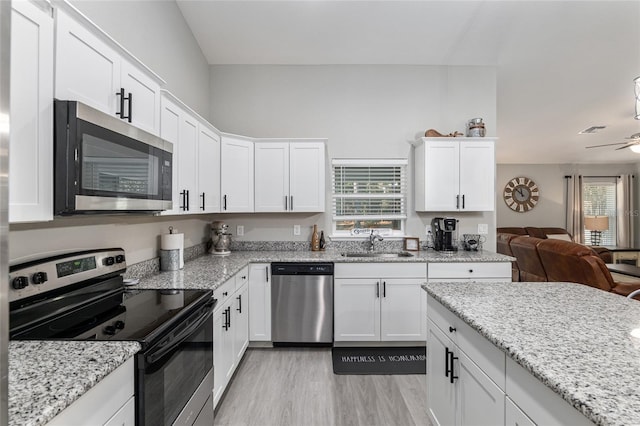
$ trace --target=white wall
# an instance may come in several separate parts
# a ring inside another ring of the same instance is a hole
[[[431,127],[443,133],[464,131],[466,120],[475,117],[483,117],[490,135],[496,135],[496,90],[495,69],[488,67],[392,66],[381,65],[336,66],[277,66],[211,65],[211,121],[222,131],[258,137],[328,137],[328,158],[410,158],[410,168],[408,235],[425,238],[425,227],[436,214],[415,213],[413,199],[412,148],[408,143]],[[250,240],[305,240],[310,238],[313,223],[326,231],[331,229],[331,199],[326,197],[327,212],[323,214],[291,214],[219,215],[235,229],[236,225],[245,225],[245,236],[235,238]],[[460,219],[460,233],[477,232],[477,223],[487,223],[490,229],[495,229],[495,212],[485,213],[464,213],[452,215]],[[293,237],[292,224],[303,225],[301,237]],[[327,189],[330,194],[330,169],[327,165]],[[487,249],[495,246],[493,234],[487,243]]]
[[[565,175],[579,174],[587,176],[614,176],[622,174],[636,174],[636,203],[639,199],[640,183],[637,164],[542,164],[498,164],[496,190],[497,220],[497,227],[548,226],[566,227],[565,216],[565,210],[566,184]],[[533,179],[539,187],[540,197],[538,204],[530,212],[518,213],[508,208],[502,197],[502,193],[509,180],[519,176],[524,176]],[[636,223],[636,236],[640,229]]]
[[[167,82],[167,89],[204,117],[209,116],[209,73],[208,64],[193,35],[186,23],[175,1],[127,0],[114,1],[110,0],[71,0],[71,3]]]

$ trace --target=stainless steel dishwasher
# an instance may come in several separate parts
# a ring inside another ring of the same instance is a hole
[[[333,263],[289,263],[279,262],[271,264],[272,281],[271,286],[271,301],[272,341],[274,345],[310,345],[333,344],[333,298],[334,288],[333,275],[334,267]]]

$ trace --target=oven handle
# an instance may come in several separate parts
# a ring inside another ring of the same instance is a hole
[[[173,339],[169,343],[169,344],[145,355],[146,363],[153,364],[170,352],[190,337],[192,333],[204,324],[211,319],[212,313],[211,309],[213,306],[213,301],[208,303],[207,303],[203,309],[206,313],[200,314],[200,318],[194,323],[189,326]]]

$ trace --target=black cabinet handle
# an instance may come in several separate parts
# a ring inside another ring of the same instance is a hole
[[[445,347],[445,377],[449,377],[449,371],[450,373],[449,364],[449,352],[448,347]]]
[[[127,118],[129,123],[133,122],[132,121],[132,93],[130,92],[127,94],[129,95],[128,97],[129,109]]]
[[[379,298],[380,296],[380,282],[378,282],[380,281],[376,282],[376,297]]]
[[[292,211],[294,210],[293,197],[294,196],[290,196],[290,210]]]
[[[224,195],[223,198],[223,210],[227,210],[227,195]]]
[[[115,113],[122,119],[127,119],[130,123],[131,121],[132,97],[132,95],[129,91],[128,96],[129,97],[125,97],[125,95],[124,88],[121,88],[119,92],[116,92],[116,96],[120,96],[120,110]],[[127,115],[124,114],[124,106],[125,100],[128,101],[129,105],[129,114]]]
[[[458,376],[455,375],[454,370],[454,360],[458,360],[458,357],[455,357],[453,351],[449,351],[449,355],[450,359],[449,363],[450,365],[450,371],[451,375],[449,376],[450,380],[450,383],[453,384],[455,379],[458,379]]]
[[[180,194],[182,197],[182,204],[180,207],[181,210],[186,211],[187,209],[187,201],[186,203],[187,192],[188,191],[184,190],[180,192]]]
[[[265,268],[266,281],[268,284],[269,280],[269,268],[267,265]]]
[[[456,195],[456,209],[459,209],[459,195]]]
[[[449,332],[455,332],[456,330],[456,328],[451,326],[449,326]]]
[[[285,195],[284,198],[285,211],[289,210],[288,209],[288,196]]]
[[[383,281],[383,297],[386,297],[386,281]]]
[[[205,208],[205,193],[204,191],[201,195],[202,201],[202,203],[201,210],[203,210],[204,212]]]
[[[241,295],[240,295],[236,298],[238,301],[238,308],[236,310],[240,313],[242,313],[242,306]]]
[[[227,329],[231,327],[231,308],[230,306],[226,308],[227,314]]]
[[[469,269],[469,273],[473,273],[474,272],[473,269]]]
[[[186,210],[189,211],[190,209],[190,194],[189,190],[186,190]]]
[[[226,297],[228,294],[228,292],[223,292],[223,296]]]
[[[227,314],[227,310],[226,309],[222,312],[224,316],[223,328],[224,330],[228,330]]]
[[[465,196],[463,193],[462,198],[462,209],[465,209]]]

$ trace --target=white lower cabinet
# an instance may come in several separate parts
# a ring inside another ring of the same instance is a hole
[[[249,341],[271,341],[271,286],[270,263],[258,263],[249,265]]]
[[[436,425],[498,425],[521,426],[536,425],[585,425],[592,424],[588,419],[494,345],[429,295],[427,302],[428,322],[427,351],[427,409],[430,422]]]
[[[213,344],[214,358],[214,387],[213,391],[214,399],[214,409],[218,403],[241,360],[248,346],[249,337],[248,320],[248,268],[245,267],[221,286],[214,291],[214,297],[218,302],[213,314],[214,340]]]
[[[392,264],[388,263],[382,264],[366,263],[364,264],[336,264],[334,283],[334,341],[424,341],[426,337],[426,325],[424,321],[426,310],[426,293],[420,288],[425,280],[425,264]]]
[[[451,262],[444,262],[440,263],[428,263],[427,270],[428,281],[469,282],[467,281],[484,282],[512,282],[511,267],[511,262],[463,262],[459,263]]]
[[[119,426],[135,426],[134,373],[134,358],[132,357],[98,383],[50,421],[47,425],[52,426],[98,425]]]

